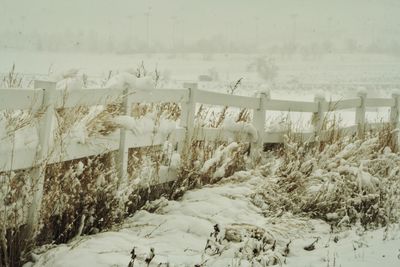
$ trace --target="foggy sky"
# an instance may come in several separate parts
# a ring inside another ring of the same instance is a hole
[[[15,31],[16,34],[47,33],[70,31],[94,31],[101,36],[116,37],[132,34],[135,39],[147,40],[146,12],[149,12],[149,37],[151,41],[168,45],[175,40],[189,42],[218,35],[233,42],[252,42],[269,43],[289,41],[293,38],[297,41],[322,40],[351,37],[362,41],[381,40],[387,41],[400,40],[400,2],[395,0],[232,0],[91,0],[0,0],[0,33],[6,31]]]

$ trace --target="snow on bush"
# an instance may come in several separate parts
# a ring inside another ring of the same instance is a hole
[[[388,141],[381,138],[388,129],[384,129],[366,139],[358,140],[352,138],[328,144],[321,150],[314,146],[292,142],[288,140],[272,178],[267,180],[254,197],[254,203],[263,208],[267,214],[274,214],[289,211],[300,214],[304,214],[311,217],[325,219],[335,225],[339,225],[359,223],[367,228],[385,225],[398,221],[400,217],[400,154],[392,152],[390,148],[385,145]],[[271,170],[272,162],[263,168]]]

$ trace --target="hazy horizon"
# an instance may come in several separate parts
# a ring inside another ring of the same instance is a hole
[[[255,47],[263,47],[281,43],[300,43],[320,42],[343,43],[344,40],[351,39],[363,44],[386,44],[400,41],[400,3],[396,1],[360,0],[347,1],[309,0],[298,1],[294,0],[257,0],[247,1],[225,0],[214,1],[210,0],[195,1],[173,0],[150,0],[146,1],[128,0],[113,1],[109,0],[72,0],[68,1],[52,0],[29,1],[25,0],[0,0],[0,33],[3,37],[3,47],[21,46],[21,42],[48,42],[48,40],[76,43],[84,42],[80,39],[90,39],[90,42],[109,43],[109,49],[113,49],[117,43],[126,42],[130,45],[137,43],[146,46],[159,46],[170,47],[181,46],[207,40],[223,41],[232,45],[251,45]]]

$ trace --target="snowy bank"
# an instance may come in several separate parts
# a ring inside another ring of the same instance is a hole
[[[398,258],[400,242],[398,229],[386,231],[381,230],[360,233],[357,228],[336,234],[331,233],[329,225],[323,221],[306,219],[287,213],[279,217],[266,217],[262,215],[262,210],[253,204],[251,198],[258,186],[265,178],[256,171],[240,172],[229,178],[224,179],[218,184],[187,192],[180,201],[168,201],[162,199],[146,205],[145,209],[153,211],[141,210],[132,217],[127,219],[121,228],[95,235],[82,237],[68,244],[59,245],[40,255],[36,255],[37,261],[33,266],[86,266],[127,266],[130,259],[130,251],[135,247],[135,266],[146,266],[144,260],[149,253],[150,248],[154,248],[155,256],[149,266],[268,266],[274,263],[285,263],[289,266],[376,266],[378,262],[384,266],[397,266],[400,262]],[[315,248],[306,250],[316,239]]]

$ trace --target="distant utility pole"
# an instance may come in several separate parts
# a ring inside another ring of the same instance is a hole
[[[147,50],[149,49],[150,45],[150,21],[151,11],[151,7],[149,7],[147,12],[145,12],[146,20],[146,42]]]

